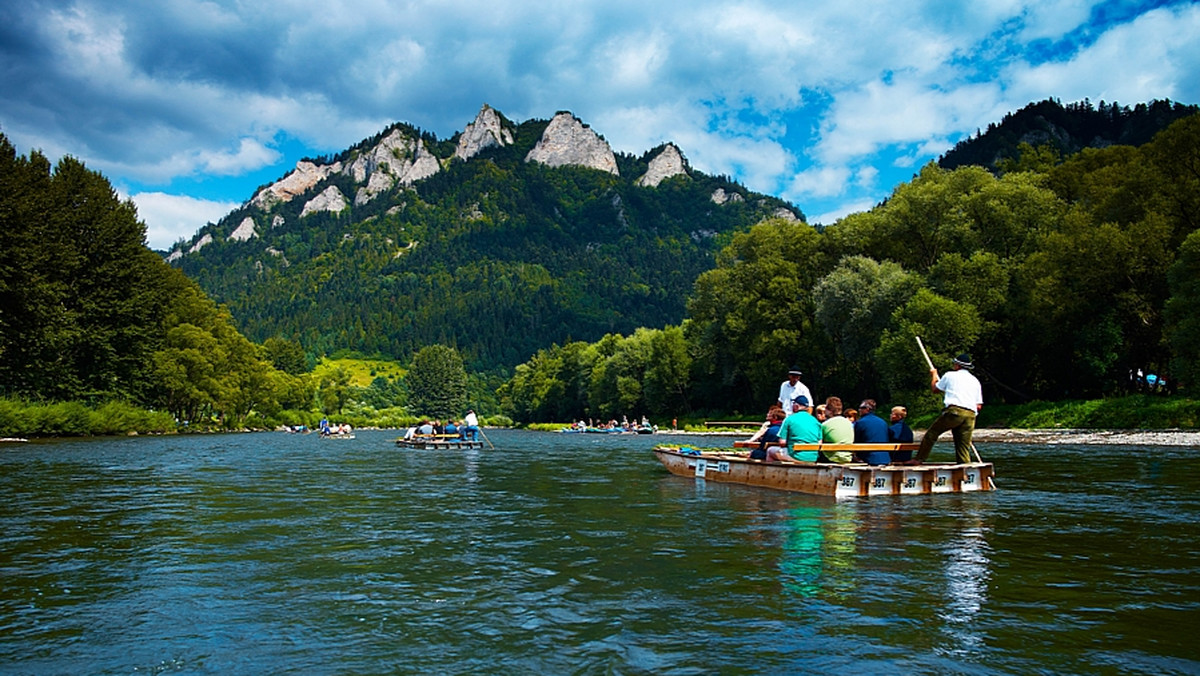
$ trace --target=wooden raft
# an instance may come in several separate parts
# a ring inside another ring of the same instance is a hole
[[[476,441],[464,440],[458,435],[435,434],[433,435],[416,435],[410,439],[398,438],[395,443],[398,447],[425,450],[446,450],[483,449],[483,441]]]
[[[863,497],[885,495],[914,495],[944,493],[959,493],[994,490],[992,463],[928,463],[918,466],[821,463],[766,461],[750,460],[746,454],[735,452],[715,452],[687,453],[679,448],[660,446],[652,449],[657,457],[671,474],[713,481],[736,483],[838,498]],[[916,444],[798,445],[793,450],[824,450],[828,452],[844,450],[915,450]],[[872,446],[888,446],[876,449]]]

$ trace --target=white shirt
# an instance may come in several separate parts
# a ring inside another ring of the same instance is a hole
[[[983,403],[981,384],[975,376],[965,369],[947,371],[939,380],[936,386],[938,390],[944,392],[944,406],[958,406],[975,412]]]
[[[470,412],[465,416],[464,421],[464,425],[471,427],[478,427],[478,420],[474,412]]]
[[[809,389],[805,384],[798,380],[794,386],[787,379],[780,385],[779,400],[786,414],[791,414],[791,403],[793,399],[799,396],[805,396],[808,400],[810,406],[814,405],[814,401]]]

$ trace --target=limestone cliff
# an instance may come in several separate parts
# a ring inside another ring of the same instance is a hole
[[[287,202],[310,189],[326,178],[332,173],[341,170],[341,163],[330,165],[318,165],[312,162],[302,160],[298,162],[294,170],[279,181],[263,189],[252,198],[251,205],[266,210],[278,203]]]
[[[686,162],[678,148],[672,143],[668,143],[650,162],[646,173],[637,179],[636,184],[645,187],[656,187],[665,179],[682,174],[686,174]]]
[[[229,239],[235,241],[245,241],[257,236],[253,219],[248,216],[241,221],[237,228],[229,235]]]
[[[301,213],[301,217],[305,216],[311,213],[322,211],[333,212],[339,212],[345,209],[348,205],[346,198],[337,187],[331,185],[318,195],[306,203]]]
[[[572,165],[588,167],[619,175],[614,153],[608,143],[569,112],[559,112],[551,121],[535,146],[525,158],[525,162],[537,162],[553,167]]]
[[[514,135],[512,130],[504,125],[500,114],[488,105],[484,104],[473,122],[467,125],[460,137],[453,157],[466,161],[473,157],[483,150],[490,147],[512,145],[514,141]]]

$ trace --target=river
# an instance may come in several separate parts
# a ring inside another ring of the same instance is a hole
[[[840,501],[670,476],[649,452],[656,437],[577,435],[489,430],[490,449],[460,452],[399,450],[393,431],[360,431],[353,441],[271,433],[44,441],[0,446],[0,674],[297,673],[769,674],[832,671],[887,673],[1200,673],[1200,456],[1194,448],[1066,445],[979,444],[981,454],[997,466],[997,492]],[[712,438],[669,437],[671,441],[714,446]],[[944,442],[933,459],[953,455]]]

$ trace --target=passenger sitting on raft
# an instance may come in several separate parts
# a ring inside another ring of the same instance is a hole
[[[838,396],[830,396],[824,405],[825,417],[821,425],[823,442],[831,444],[852,444],[854,440],[854,425],[849,419],[843,416],[843,402]],[[827,461],[839,463],[848,463],[853,461],[853,455],[847,451],[837,451],[839,452],[822,453]]]
[[[748,441],[759,443],[759,447],[751,451],[749,458],[757,460],[763,460],[767,458],[767,446],[779,443],[779,430],[785,418],[783,410],[777,406],[773,406],[768,412],[768,418],[758,432],[756,432]]]
[[[874,399],[865,399],[859,405],[860,418],[854,425],[854,442],[870,444],[889,444],[887,423],[875,413],[876,403]],[[856,454],[860,460],[871,465],[886,465],[891,463],[890,453],[886,451],[865,451]]]
[[[808,411],[809,403],[807,397],[799,396],[792,400],[792,413],[783,422],[779,431],[779,436],[783,442],[782,446],[772,446],[767,449],[767,461],[773,460],[813,462],[817,461],[819,454],[815,451],[806,451],[795,453],[789,452],[794,444],[818,444],[821,440],[821,425]]]

